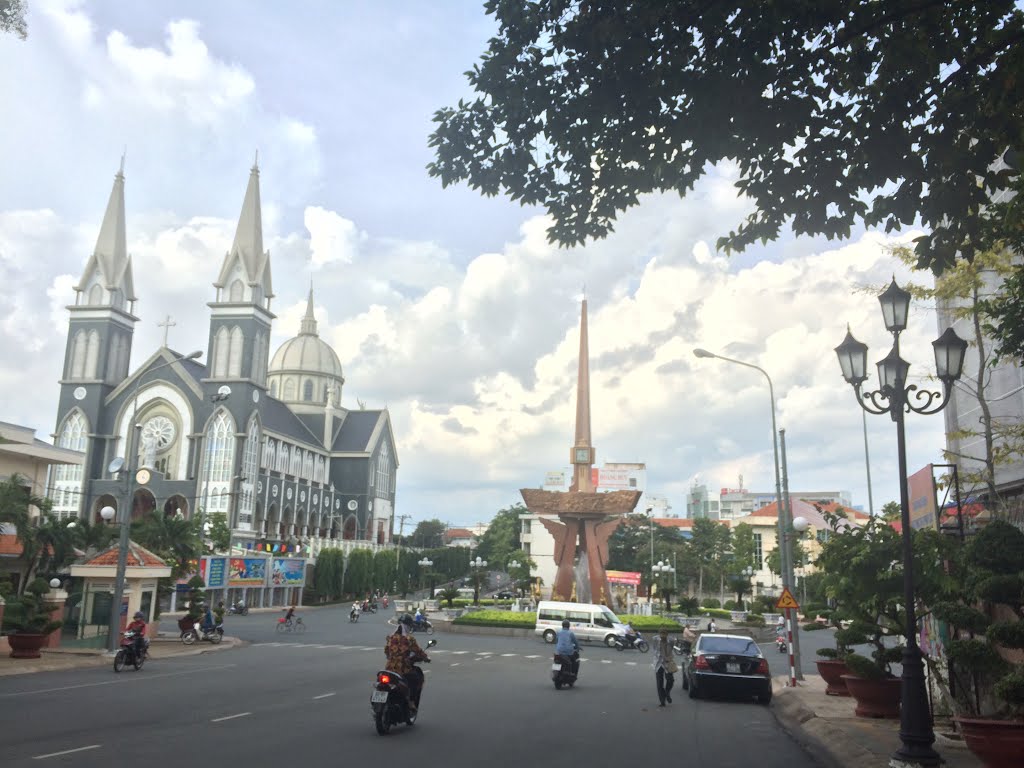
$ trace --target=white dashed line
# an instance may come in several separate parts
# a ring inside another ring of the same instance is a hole
[[[313,697],[314,700],[317,700],[327,698],[336,695],[334,692],[330,692],[332,693],[327,693],[319,695]]]
[[[211,719],[210,723],[211,722],[216,723],[239,718],[251,715],[251,712],[244,712],[236,714],[219,718]]]
[[[518,656],[518,654],[508,653],[504,653],[506,654],[501,654],[502,657],[514,657]]]
[[[35,756],[31,759],[39,760],[85,751],[99,748],[103,745],[96,744],[62,751]]]

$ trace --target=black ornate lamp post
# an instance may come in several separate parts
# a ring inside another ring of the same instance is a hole
[[[429,577],[430,589],[430,599],[434,598],[433,574],[429,570],[435,563],[427,557],[425,556],[416,563],[423,569],[421,576],[421,588],[422,586],[422,580]]]
[[[474,584],[474,604],[479,605],[480,589],[482,580],[485,576],[485,570],[489,563],[478,556],[475,559],[470,561],[470,565]]]
[[[660,576],[666,576],[675,573],[675,569],[671,564],[659,560],[652,568],[653,578],[656,579]],[[665,600],[665,612],[668,613],[670,609],[670,601],[672,590],[668,585],[668,581],[666,577],[659,585]]]
[[[911,295],[893,282],[879,297],[886,329],[893,334],[893,347],[887,356],[877,363],[880,386],[876,391],[861,391],[866,378],[867,346],[855,339],[849,331],[844,341],[836,349],[844,379],[853,386],[858,402],[865,411],[879,415],[888,413],[896,424],[900,487],[903,555],[904,602],[906,613],[906,641],[902,662],[901,748],[893,754],[890,765],[938,766],[942,761],[932,747],[935,738],[929,713],[923,661],[917,638],[912,540],[906,458],[904,414],[911,411],[924,415],[938,413],[948,404],[954,382],[960,378],[967,344],[950,327],[933,343],[937,375],[943,386],[942,392],[921,389],[907,383],[909,364],[899,356],[899,335],[906,328]]]

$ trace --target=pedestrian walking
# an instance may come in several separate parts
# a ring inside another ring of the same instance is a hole
[[[655,670],[656,680],[656,687],[659,700],[659,707],[665,707],[666,703],[672,703],[671,692],[674,685],[674,676],[678,670],[678,666],[674,659],[672,644],[668,641],[668,633],[666,629],[660,629],[658,638],[654,645],[654,655],[652,663]]]

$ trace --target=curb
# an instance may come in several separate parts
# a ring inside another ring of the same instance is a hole
[[[828,721],[820,718],[809,708],[784,683],[782,678],[775,678],[774,693],[770,709],[777,722],[792,738],[820,764],[832,768],[859,768],[871,764],[874,756],[866,750],[854,739]]]
[[[25,660],[27,664],[20,664],[15,659],[10,662],[0,659],[0,677],[103,666],[110,664],[112,658],[106,650],[52,650],[44,651],[42,658],[38,660]],[[181,646],[178,640],[174,640],[183,650],[164,649],[171,652],[162,653],[158,651],[156,655],[150,654],[149,660],[156,662],[184,656],[194,656],[203,654],[230,650],[234,648],[247,646],[252,643],[233,637],[225,637],[221,644],[215,646],[211,644],[201,648]],[[166,641],[160,641],[159,646],[171,645]]]

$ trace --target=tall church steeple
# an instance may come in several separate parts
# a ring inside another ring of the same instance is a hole
[[[592,444],[590,408],[589,359],[587,313],[587,302],[585,296],[582,302],[580,328],[580,342],[578,366],[576,410],[575,439],[571,454],[571,462],[574,467],[573,480],[570,490],[587,493],[594,491],[591,475],[591,468],[595,461],[595,452]]]
[[[313,290],[311,285],[308,296],[306,312],[300,324],[300,335],[318,335],[318,328],[314,313]]]
[[[274,316],[270,311],[270,300],[273,296],[269,252],[264,251],[258,165],[254,164],[251,170],[232,247],[225,255],[219,275],[214,284],[216,295],[212,303],[208,356],[211,378],[219,380],[249,380],[261,387],[265,387],[271,325]]]

